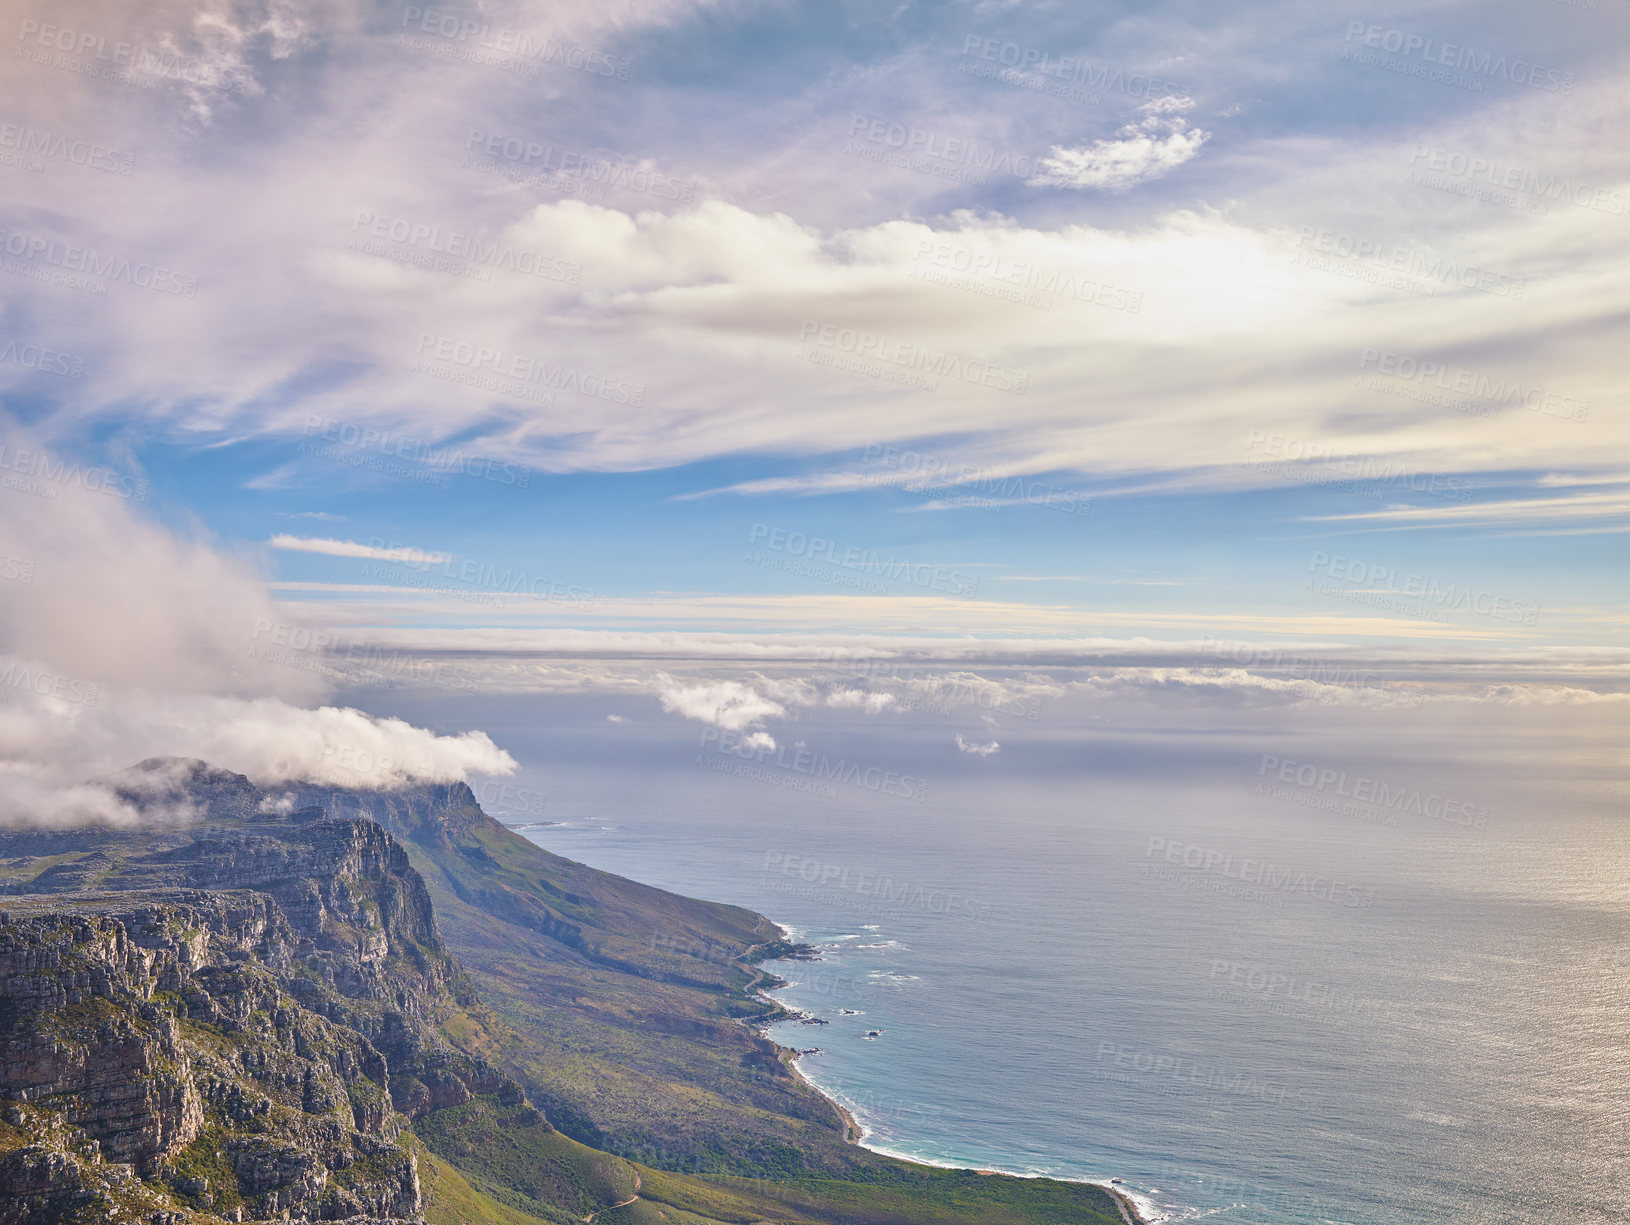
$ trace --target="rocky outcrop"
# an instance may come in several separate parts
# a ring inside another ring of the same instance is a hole
[[[473,828],[492,821],[480,807],[471,789],[463,782],[439,784],[423,783],[388,791],[358,791],[307,784],[296,785],[286,793],[292,805],[320,807],[332,817],[362,817],[376,822],[397,836],[451,848],[455,838]]]
[[[394,1142],[405,1120],[389,1106],[389,1061],[363,1034],[302,1006],[287,987],[310,971],[299,962],[302,937],[272,897],[246,892],[181,894],[163,897],[73,895],[50,903],[12,902],[0,911],[0,1097],[11,1101],[5,1123],[17,1132],[0,1181],[0,1221],[70,1220],[108,1200],[148,1199],[157,1211],[211,1210],[230,1219],[268,1219],[288,1213],[327,1221],[365,1214],[410,1219],[421,1208],[415,1161]]]
[[[402,1135],[410,1118],[487,1093],[522,1103],[516,1083],[447,1044],[435,1025],[456,1007],[461,973],[444,946],[424,884],[391,834],[368,819],[331,819],[321,810],[277,812],[223,771],[203,776],[205,824],[138,833],[102,830],[73,832],[0,834],[0,858],[18,859],[19,844],[43,843],[55,862],[33,877],[12,881],[0,901],[0,1225],[124,1221],[163,1225],[220,1220],[413,1221],[423,1207],[417,1165]],[[174,804],[173,795],[158,784],[140,793],[145,802]]]

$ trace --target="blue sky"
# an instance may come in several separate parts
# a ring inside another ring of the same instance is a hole
[[[742,669],[819,652],[900,652],[950,667],[1055,656],[1075,666],[1206,668],[1220,639],[1253,644],[1261,660],[1325,653],[1504,670],[1553,665],[1593,693],[1617,692],[1625,647],[1630,434],[1624,409],[1630,189],[1623,4],[1416,2],[1342,11],[1320,3],[774,3],[691,0],[413,5],[279,0],[174,0],[135,7],[91,1],[20,9],[0,149],[7,159],[0,281],[0,405],[11,436],[0,545],[35,567],[4,627],[7,653],[114,687],[153,684],[129,659],[175,660],[198,695],[338,701],[323,668],[250,667],[271,622],[334,644],[470,662],[487,685],[599,656],[609,669],[570,682],[600,693],[638,692],[673,717],[769,734],[776,716],[721,715],[732,702],[809,708]],[[90,477],[39,475],[41,454],[140,485],[140,497],[90,498]],[[145,584],[148,615],[100,626],[62,609],[90,593],[111,613],[133,599],[121,584]],[[88,642],[126,634],[124,663]],[[227,594],[199,603],[201,573]]]

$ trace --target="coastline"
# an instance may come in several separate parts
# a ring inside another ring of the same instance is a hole
[[[996,1175],[1017,1178],[1045,1178],[1100,1187],[1110,1195],[1120,1210],[1126,1225],[1158,1225],[1169,1218],[1157,1214],[1155,1207],[1121,1186],[1111,1185],[1107,1179],[1073,1178],[989,1168],[978,1168],[963,1164],[932,1160],[866,1143],[868,1131],[834,1093],[823,1088],[808,1076],[799,1065],[803,1051],[783,1046],[785,1064],[798,1080],[832,1105],[844,1121],[844,1141],[870,1151],[900,1160],[947,1170],[967,1170],[984,1175]],[[779,987],[764,987],[755,982],[751,988],[758,997],[776,1008],[778,1013],[748,1023],[755,1029],[766,1029],[772,1024],[797,1020],[813,1015],[791,1007],[768,994]],[[802,933],[771,920],[772,925],[786,942],[797,945],[804,943],[798,938]],[[755,969],[778,983],[783,980],[755,964]]]
[[[815,1084],[802,1070],[797,1064],[802,1053],[794,1050],[790,1052],[786,1062],[790,1070],[799,1081],[827,1101],[838,1111],[844,1122],[844,1140],[859,1147],[864,1147],[865,1130],[851,1111],[842,1104],[838,1099]]]

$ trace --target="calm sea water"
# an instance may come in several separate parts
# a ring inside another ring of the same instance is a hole
[[[1389,763],[1380,778],[1423,787],[1424,812],[1318,809],[1319,790],[1258,791],[1260,751],[1247,736],[1145,769],[1134,745],[1008,746],[987,761],[953,760],[921,802],[850,786],[822,799],[764,779],[726,777],[677,755],[652,770],[614,772],[538,737],[527,775],[555,797],[557,826],[528,835],[555,852],[670,889],[756,908],[823,949],[823,961],[774,967],[793,982],[782,997],[828,1023],[778,1026],[778,1041],[823,1052],[803,1058],[805,1074],[854,1110],[874,1147],[921,1160],[1075,1178],[1121,1178],[1161,1215],[1228,1222],[1489,1225],[1511,1222],[1621,1223],[1630,1219],[1630,861],[1622,786],[1488,752],[1462,772]]]

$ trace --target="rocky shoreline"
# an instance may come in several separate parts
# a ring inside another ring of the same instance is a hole
[[[745,1022],[762,1037],[770,1025],[783,1022],[806,1024],[829,1024],[826,1020],[807,1010],[792,1008],[767,993],[787,985],[783,979],[759,968],[758,963],[765,960],[821,961],[818,949],[810,944],[787,942],[784,929],[776,925],[781,938],[764,947],[798,950],[796,957],[780,950],[762,956],[756,948],[751,955],[761,977],[752,987],[753,993],[770,1006],[770,1011]],[[866,1131],[850,1110],[829,1093],[818,1086],[798,1066],[798,1059],[811,1052],[783,1046],[779,1048],[786,1066],[799,1081],[830,1104],[844,1122],[844,1141],[865,1148]],[[1142,1215],[1138,1205],[1129,1194],[1108,1183],[1091,1181],[1090,1185],[1100,1187],[1114,1200],[1126,1225],[1158,1225]],[[969,1169],[981,1175],[1024,1178],[1033,1176],[992,1169],[946,1166],[951,1169]]]

